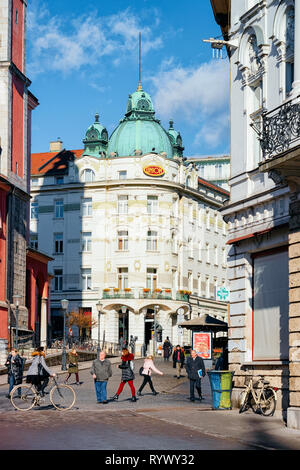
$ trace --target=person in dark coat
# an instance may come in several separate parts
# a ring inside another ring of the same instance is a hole
[[[8,398],[10,398],[10,394],[14,386],[22,383],[23,373],[23,363],[22,359],[18,353],[17,349],[13,348],[7,358],[5,365],[7,367],[8,371],[8,377],[9,391],[7,397]],[[20,397],[21,391],[22,390],[18,390],[19,395]]]
[[[118,367],[122,370],[121,382],[119,387],[116,393],[112,398],[113,400],[117,400],[127,382],[131,390],[132,396],[132,401],[135,402],[136,400],[136,395],[135,388],[133,382],[135,377],[132,366],[133,366],[134,355],[129,352],[128,349],[125,348],[122,350],[121,363]]]
[[[78,354],[76,350],[76,348],[72,348],[72,349],[68,354],[68,373],[69,373],[65,381],[66,384],[67,382],[70,377],[72,373],[74,373],[76,378],[76,385],[80,385],[79,378],[78,358]]]
[[[228,350],[229,349],[225,348],[222,353],[221,355],[216,362],[215,369],[216,370],[228,370]]]
[[[190,383],[190,400],[195,402],[194,389],[196,387],[200,400],[202,400],[201,385],[201,379],[199,376],[198,371],[201,370],[202,372],[202,377],[206,376],[205,375],[205,367],[203,359],[199,356],[197,354],[195,350],[191,350],[191,356],[187,358],[186,365],[186,370]]]
[[[177,373],[177,379],[180,379],[181,374],[181,370],[184,364],[185,357],[183,349],[179,346],[181,345],[177,345],[173,353],[172,360],[173,358],[173,368],[176,368]],[[176,375],[174,376],[175,378],[176,376]]]
[[[164,357],[164,361],[169,361],[169,358],[171,354],[172,348],[171,341],[170,343],[169,337],[167,337],[164,342],[163,344],[163,348],[164,354],[163,352]]]

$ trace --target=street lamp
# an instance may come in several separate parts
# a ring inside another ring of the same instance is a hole
[[[157,339],[157,335],[156,320],[156,316],[160,307],[157,305],[155,305],[154,308],[154,342],[153,344],[154,348],[154,352],[153,354],[155,357],[156,353]]]
[[[96,306],[98,313],[98,338],[97,353],[97,357],[99,357],[100,351],[100,316],[102,312],[102,304],[99,300],[96,304]]]
[[[16,308],[15,315],[16,313],[16,320],[15,337],[15,348],[18,349],[18,333],[19,315],[19,299],[23,297],[20,295],[16,295],[14,296]]]
[[[125,327],[125,316],[127,309],[127,307],[126,306],[122,306],[121,309],[123,316],[123,341],[126,342]]]
[[[67,370],[66,363],[66,339],[65,335],[66,323],[66,313],[68,309],[68,306],[69,302],[67,299],[63,299],[62,301],[61,299],[61,305],[63,309],[64,313],[63,332],[63,344],[62,359],[62,363],[61,370]]]

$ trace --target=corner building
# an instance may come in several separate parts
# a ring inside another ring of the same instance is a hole
[[[156,305],[156,319],[159,343],[168,336],[173,344],[191,344],[189,333],[177,327],[186,318],[193,318],[206,313],[226,322],[227,316],[227,303],[215,300],[215,287],[226,286],[226,226],[218,211],[229,194],[225,190],[198,178],[197,170],[183,158],[182,137],[174,128],[172,120],[166,132],[155,115],[151,98],[139,85],[137,91],[129,95],[125,116],[109,137],[97,114],[94,122],[86,131],[83,150],[64,150],[60,141],[51,143],[50,152],[32,155],[31,179],[32,183],[31,242],[37,248],[50,253],[54,260],[50,265],[54,276],[51,295],[52,329],[53,337],[61,332],[62,318],[60,299],[69,299],[69,310],[83,311],[98,322],[97,302],[101,302],[100,334],[108,349],[117,345],[121,336],[129,339],[131,335],[136,336],[136,354],[140,356],[143,346],[152,351],[154,311]],[[92,328],[92,338],[98,340],[98,325]]]

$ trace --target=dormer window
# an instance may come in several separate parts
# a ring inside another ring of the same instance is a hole
[[[84,182],[91,182],[95,180],[95,174],[93,170],[91,169],[84,169],[81,175],[81,181]]]

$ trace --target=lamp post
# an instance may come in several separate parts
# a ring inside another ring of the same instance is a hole
[[[153,342],[154,350],[153,354],[155,357],[156,353],[157,339],[157,334],[156,321],[156,317],[160,306],[156,305],[154,307],[154,344]]]
[[[18,349],[18,333],[19,315],[19,299],[23,297],[20,295],[16,295],[14,296],[16,308],[15,315],[16,313],[16,321],[15,338],[15,348]]]
[[[123,317],[123,341],[125,342],[124,345],[126,342],[125,327],[125,316],[127,309],[127,307],[126,306],[122,306],[121,309]]]
[[[62,359],[62,363],[61,370],[67,370],[66,363],[66,331],[65,333],[66,325],[66,313],[68,309],[68,307],[69,301],[66,299],[61,300],[61,302],[64,313],[63,332],[63,344]]]
[[[101,350],[100,345],[100,318],[102,311],[102,304],[99,300],[96,304],[96,306],[98,313],[98,337],[97,354],[97,358],[99,357],[100,351]]]

